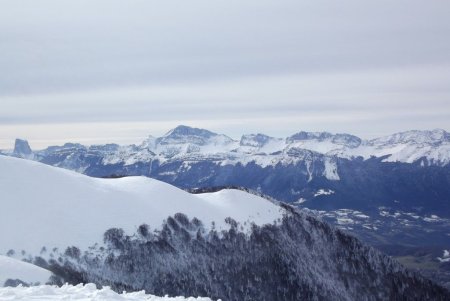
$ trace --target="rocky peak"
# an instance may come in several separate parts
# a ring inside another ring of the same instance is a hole
[[[177,144],[187,144],[204,145],[208,144],[212,141],[220,142],[218,143],[222,144],[226,144],[233,141],[232,139],[224,135],[220,135],[204,129],[197,128],[193,128],[188,126],[181,125],[170,131],[165,135],[161,137],[156,140],[156,144],[162,145]]]
[[[323,141],[333,136],[331,133],[327,132],[309,132],[301,131],[287,138],[290,142],[306,140],[314,140]]]
[[[164,137],[174,137],[172,138],[187,136],[193,136],[205,138],[210,138],[214,136],[217,136],[217,134],[212,132],[205,129],[195,128],[187,126],[181,125],[180,125],[168,132]]]
[[[332,141],[334,144],[343,145],[353,148],[355,148],[359,146],[362,142],[362,140],[358,137],[353,135],[347,134],[339,134],[339,133],[332,136]]]
[[[301,131],[287,138],[288,143],[296,142],[300,141],[313,140],[320,142],[329,141],[333,143],[333,144],[342,145],[352,148],[358,147],[362,141],[359,137],[353,135],[347,134],[332,134],[328,132],[309,132]]]
[[[31,149],[27,140],[19,139],[17,139],[16,138],[15,143],[13,154],[18,157],[27,158],[31,156],[32,156],[33,153]]]
[[[263,146],[273,138],[263,134],[255,134],[243,135],[240,141],[240,145],[242,146],[261,147]]]

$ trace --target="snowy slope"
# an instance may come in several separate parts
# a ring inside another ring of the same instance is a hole
[[[272,222],[282,216],[282,208],[262,198],[246,193],[234,191],[224,191],[209,195],[193,195],[165,183],[145,177],[131,177],[116,179],[104,179],[92,178],[81,174],[31,161],[4,156],[0,156],[0,238],[0,254],[12,249],[16,251],[24,250],[34,255],[38,255],[42,247],[50,248],[57,247],[63,248],[74,245],[82,249],[102,241],[103,233],[108,229],[114,227],[124,229],[126,233],[133,234],[139,225],[146,223],[153,229],[160,227],[164,219],[177,213],[185,213],[189,218],[198,217],[208,229],[214,221],[216,228],[228,227],[224,221],[226,217],[232,217],[242,224],[248,221],[254,222],[259,225]]]
[[[45,284],[49,279],[52,274],[50,271],[44,269],[29,263],[24,262],[19,260],[4,256],[0,255],[0,287],[4,285],[5,281],[9,279],[15,280],[18,279],[26,283],[36,283]],[[1,293],[0,298],[1,300]]]
[[[445,165],[450,163],[450,134],[441,129],[437,129],[430,131],[421,131],[415,130],[397,133],[391,135],[370,140],[361,140],[360,138],[346,134],[337,134],[333,135],[327,132],[319,133],[313,133],[301,132],[286,139],[288,147],[296,147],[306,149],[330,156],[334,156],[351,159],[357,157],[362,157],[365,159],[372,157],[388,157],[383,161],[390,162],[396,162],[413,163],[422,159],[424,165]]]
[[[191,297],[187,298],[183,297],[159,297],[147,294],[143,291],[130,293],[125,293],[119,294],[113,291],[108,286],[98,290],[94,284],[88,284],[84,285],[80,284],[75,286],[69,285],[65,285],[61,287],[44,285],[32,287],[14,287],[0,288],[0,300],[4,301],[9,300],[33,300],[38,301],[61,300],[98,301],[119,301],[123,300],[138,301],[146,300],[151,301],[209,301],[212,299],[199,297],[197,298]]]
[[[420,160],[422,158],[426,158],[424,164],[439,165],[444,165],[450,163],[450,134],[443,130],[439,129],[437,129],[430,131],[409,131],[398,133],[392,135],[371,140],[365,143],[364,147],[362,149],[362,153],[369,153],[372,155],[379,157],[385,155],[391,155],[384,161],[397,162],[395,161],[410,163]]]

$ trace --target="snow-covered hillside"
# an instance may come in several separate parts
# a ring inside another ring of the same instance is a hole
[[[95,284],[88,284],[84,285],[80,284],[75,286],[69,285],[65,285],[61,287],[45,285],[32,287],[14,287],[0,288],[0,300],[4,301],[11,300],[31,300],[38,301],[61,300],[95,301],[119,301],[123,300],[136,301],[208,301],[212,299],[197,297],[199,298],[189,297],[159,297],[147,294],[143,291],[131,293],[124,292],[120,294],[113,291],[108,287],[97,289]]]
[[[0,255],[0,287],[2,287],[8,279],[15,280],[20,280],[28,284],[44,284],[48,281],[52,274],[50,271],[44,269],[29,263],[8,257]],[[2,293],[0,293],[0,300],[5,300],[2,297]]]
[[[240,191],[226,190],[210,194],[193,195],[165,183],[145,177],[131,177],[115,179],[104,179],[92,178],[75,172],[46,165],[37,162],[4,156],[0,156],[0,197],[1,201],[0,220],[0,254],[4,254],[11,249],[17,253],[24,249],[28,254],[39,255],[44,246],[48,250],[55,247],[63,248],[74,245],[82,249],[102,241],[103,234],[107,229],[115,227],[124,229],[127,233],[134,234],[139,224],[148,224],[152,229],[159,228],[166,218],[180,212],[191,218],[198,217],[208,230],[214,221],[217,230],[228,226],[224,221],[227,217],[231,217],[248,228],[251,222],[260,225],[273,222],[282,216],[283,210],[277,205],[257,196]]]
[[[409,300],[448,299],[448,292],[429,281],[407,271],[397,262],[360,242],[355,238],[333,228],[303,211],[282,203],[278,204],[242,191],[230,190],[194,195],[159,181],[143,177],[109,179],[91,178],[81,174],[32,161],[0,156],[0,251],[14,257],[23,257],[53,273],[51,284],[62,284],[66,282],[71,284],[88,283],[111,287],[116,292],[145,290],[159,296],[207,296],[214,299],[231,300],[301,300],[305,299],[330,300],[373,300],[374,293],[379,300],[404,298]],[[31,300],[71,299],[88,300],[162,300],[142,293],[118,295],[108,289],[96,290],[92,284],[84,287],[50,287],[7,289],[0,290],[0,298]]]

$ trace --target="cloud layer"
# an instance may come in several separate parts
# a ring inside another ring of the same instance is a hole
[[[443,1],[431,1],[424,5],[422,1],[288,1],[154,1],[70,1],[42,0],[38,6],[32,1],[2,1],[0,13],[0,148],[10,147],[15,136],[29,138],[33,146],[40,147],[73,139],[85,143],[112,141],[122,143],[137,142],[148,134],[159,135],[178,124],[187,124],[208,128],[234,136],[257,131],[283,137],[299,130],[323,130],[354,133],[365,138],[413,128],[450,128],[450,24],[447,13],[450,9],[450,3]]]

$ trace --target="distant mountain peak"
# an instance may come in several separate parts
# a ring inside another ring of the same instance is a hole
[[[15,141],[15,144],[13,154],[18,157],[27,158],[28,158],[33,155],[33,153],[31,149],[27,140],[17,138]]]
[[[157,138],[151,135],[149,135],[145,140],[144,139],[140,145],[141,148],[153,148],[155,147],[155,143]]]
[[[183,125],[180,125],[175,128],[171,130],[163,136],[166,137],[187,136],[195,136],[199,137],[208,138],[219,135],[217,134],[205,129],[196,128]]]
[[[425,135],[429,137],[431,137],[429,138],[436,141],[440,141],[444,142],[445,141],[450,142],[450,133],[449,133],[443,129],[434,129],[430,131],[419,131],[421,132]]]
[[[287,138],[287,142],[294,142],[299,141],[314,140],[319,142],[328,141],[338,145],[342,145],[347,146],[353,148],[357,147],[361,144],[362,140],[358,137],[350,134],[342,133],[333,134],[328,132],[309,132],[301,131]]]
[[[183,125],[180,125],[170,131],[163,136],[155,140],[155,146],[168,145],[186,145],[185,151],[186,149],[189,153],[193,152],[192,145],[200,146],[204,146],[210,144],[214,144],[225,145],[233,142],[233,139],[225,135],[215,133],[205,129],[195,128]],[[170,148],[169,153],[173,153],[174,148]],[[198,149],[194,147],[196,153]],[[180,148],[177,152],[178,154],[181,150]]]
[[[379,138],[374,139],[369,142],[372,144],[432,144],[430,145],[438,144],[446,142],[450,142],[450,133],[442,129],[436,129],[432,130],[411,130],[397,133]]]
[[[300,131],[289,137],[287,138],[292,141],[305,140],[317,140],[321,141],[329,138],[332,137],[332,134],[328,132],[312,132]]]
[[[257,134],[247,134],[242,136],[240,141],[240,145],[243,146],[261,147],[271,140],[272,139],[276,139],[271,137],[264,134],[259,133]]]

